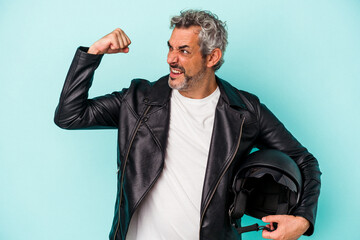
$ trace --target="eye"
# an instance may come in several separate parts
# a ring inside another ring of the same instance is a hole
[[[190,52],[186,50],[181,50],[181,52],[185,54],[189,54]]]
[[[173,49],[173,48],[168,41],[167,44],[169,51],[172,51]]]

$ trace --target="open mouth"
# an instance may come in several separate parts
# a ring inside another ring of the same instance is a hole
[[[175,78],[179,76],[184,73],[184,70],[180,68],[176,68],[170,67],[170,76],[171,78]]]

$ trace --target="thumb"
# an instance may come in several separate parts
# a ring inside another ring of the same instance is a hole
[[[115,53],[127,53],[129,52],[129,48],[127,46],[126,48],[120,49],[108,49],[106,53],[110,54]]]
[[[277,221],[281,220],[281,216],[277,215],[269,215],[267,216],[262,218],[262,221],[265,222],[279,222]]]
[[[122,51],[124,53],[128,53],[129,52],[129,48],[127,47],[125,48],[123,48]]]

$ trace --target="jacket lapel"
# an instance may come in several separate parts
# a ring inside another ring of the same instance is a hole
[[[234,156],[238,148],[238,144],[240,140],[243,121],[241,110],[247,109],[235,88],[228,83],[218,78],[216,79],[221,93],[219,101],[216,108],[212,137],[210,145],[207,167],[204,182],[202,197],[201,212],[205,210],[207,204],[210,200],[221,178],[227,169],[226,168]]]
[[[148,125],[155,137],[155,139],[160,146],[164,158],[165,154],[165,150],[166,146],[170,119],[170,103],[171,89],[168,85],[168,74],[155,82],[150,92],[146,98],[147,103],[146,104],[151,106],[149,113],[147,115],[147,120],[146,124]]]

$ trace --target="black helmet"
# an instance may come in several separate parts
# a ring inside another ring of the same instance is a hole
[[[232,188],[233,193],[235,194],[233,203],[230,207],[229,212],[230,221],[240,234],[245,232],[265,229],[271,231],[266,227],[260,227],[256,224],[246,227],[237,226],[241,218],[244,214],[260,219],[264,216],[278,214],[290,214],[299,201],[302,188],[302,179],[300,171],[296,163],[288,156],[280,151],[271,149],[257,151],[249,155],[240,165],[234,177]]]

